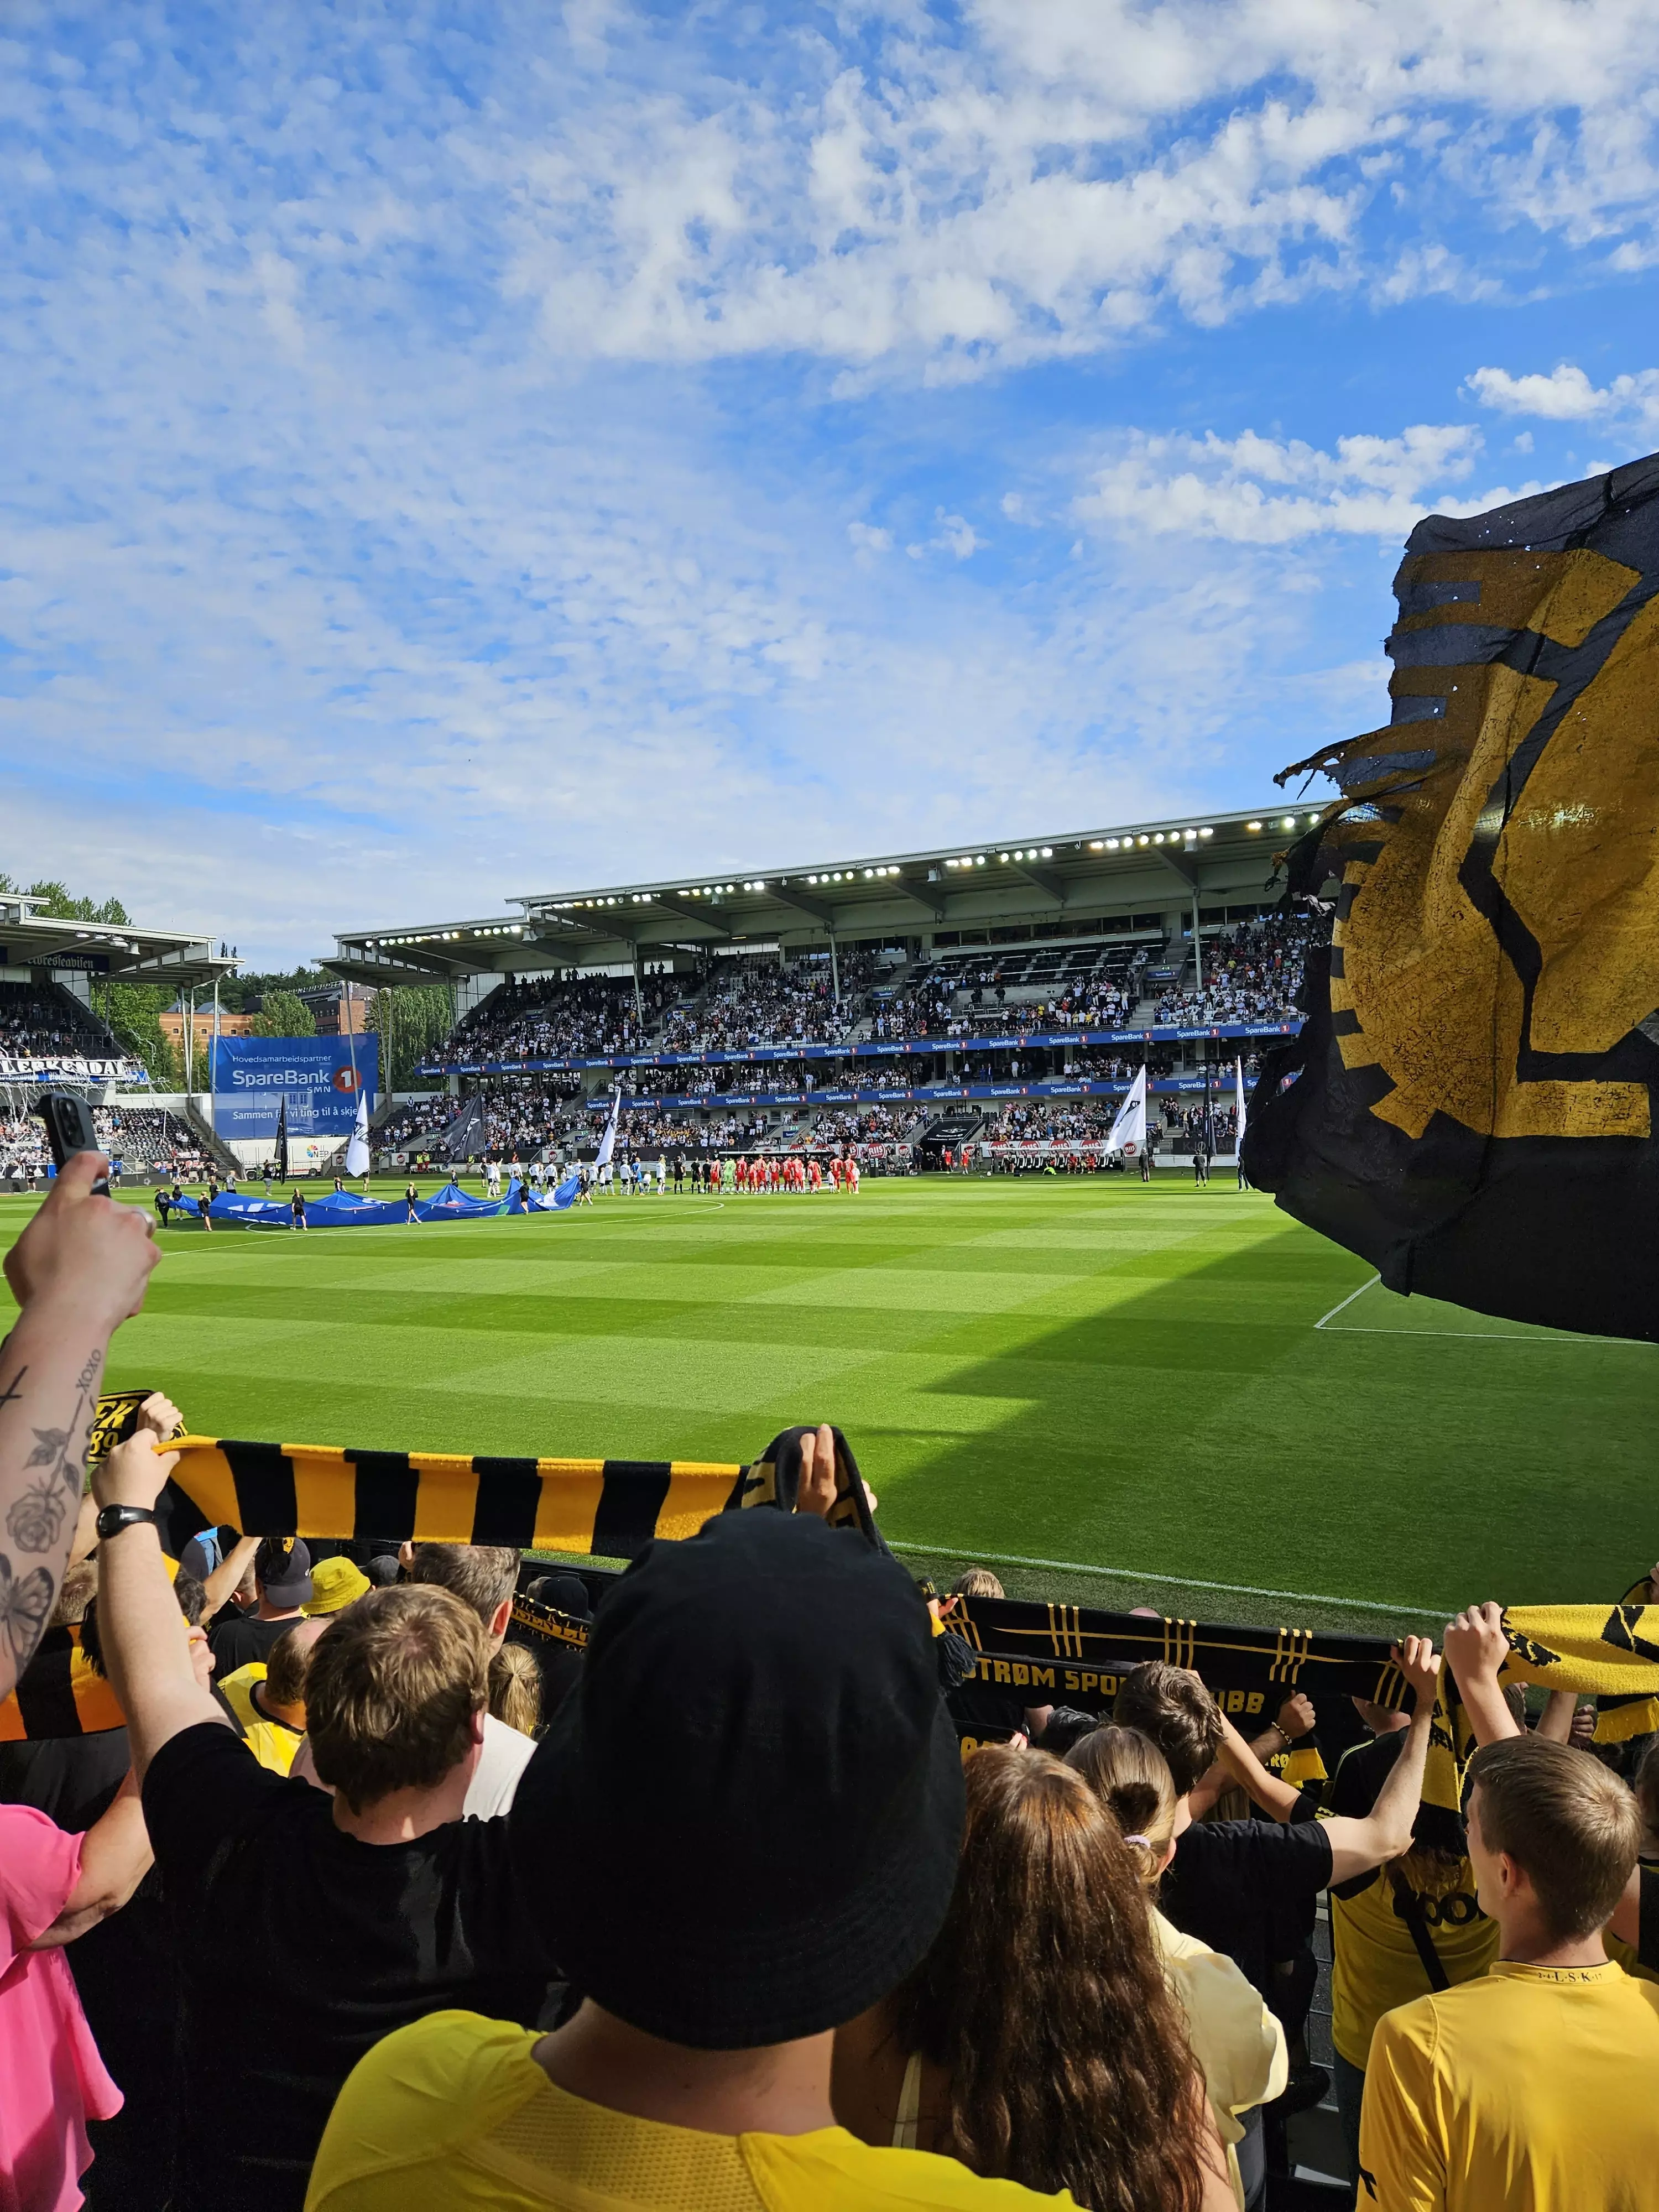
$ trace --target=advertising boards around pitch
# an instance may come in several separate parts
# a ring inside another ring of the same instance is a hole
[[[214,1127],[220,1138],[235,1144],[275,1139],[279,1106],[285,1099],[289,1139],[346,1139],[352,1133],[360,1095],[366,1095],[373,1113],[376,1085],[376,1057],[374,1039],[317,1036],[289,1038],[243,1036],[221,1037],[213,1051]]]

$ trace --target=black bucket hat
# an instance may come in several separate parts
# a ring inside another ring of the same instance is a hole
[[[546,1929],[568,1979],[623,2021],[662,2039],[709,2050],[759,2047],[821,2033],[851,2020],[895,1987],[926,1953],[945,1917],[956,1878],[965,1807],[958,1742],[939,1692],[931,1616],[909,1577],[885,1551],[813,1518],[763,1508],[718,1516],[691,1540],[650,1544],[599,1607],[578,1691],[564,1702],[520,1781],[508,1826],[515,1869],[528,1908]]]

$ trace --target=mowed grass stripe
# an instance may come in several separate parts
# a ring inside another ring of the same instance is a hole
[[[1649,1468],[1657,1369],[1636,1348],[1556,1337],[1452,1336],[1458,1311],[1407,1305],[1408,1328],[1375,1337],[1312,1327],[1373,1271],[1230,1184],[936,1181],[866,1188],[859,1200],[617,1200],[568,1216],[313,1236],[169,1232],[146,1313],[116,1340],[111,1379],[167,1386],[198,1426],[261,1437],[491,1451],[747,1459],[789,1420],[836,1419],[848,1431],[894,1538],[1237,1585],[1355,1595],[1405,1589],[1428,1601],[1613,1598],[1659,1550]],[[0,1237],[21,1227],[32,1205],[0,1199]]]

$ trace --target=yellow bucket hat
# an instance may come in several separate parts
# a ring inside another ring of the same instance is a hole
[[[368,1578],[349,1558],[339,1555],[314,1562],[312,1571],[313,1597],[301,1609],[304,1617],[313,1618],[338,1613],[368,1592],[372,1586]]]

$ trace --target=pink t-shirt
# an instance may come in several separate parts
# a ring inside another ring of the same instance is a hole
[[[109,2118],[120,2110],[123,2096],[106,2070],[86,2021],[63,1948],[33,1953],[27,1946],[53,1923],[79,1879],[82,1837],[63,1830],[34,1808],[3,1804],[0,1808],[0,2212],[70,2212],[83,2202],[78,2179],[92,2159],[84,2121]]]

